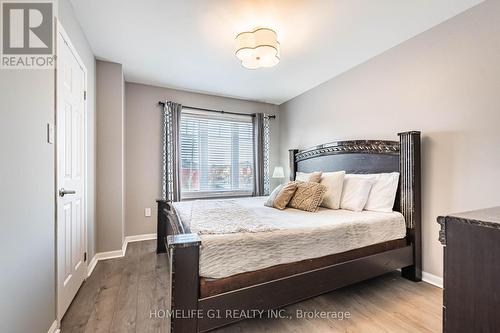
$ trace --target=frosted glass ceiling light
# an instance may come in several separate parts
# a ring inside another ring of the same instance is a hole
[[[280,60],[279,47],[279,43],[277,40],[276,32],[268,28],[257,28],[249,32],[242,32],[236,36],[236,50],[235,55],[241,62],[242,66],[249,69],[255,69],[263,67],[271,67],[277,64]]]

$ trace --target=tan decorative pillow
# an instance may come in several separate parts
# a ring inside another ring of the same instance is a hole
[[[296,191],[293,197],[290,201],[289,206],[293,208],[311,212],[317,212],[327,190],[326,186],[313,182],[298,182]]]
[[[264,206],[270,207],[273,208],[273,204],[275,199],[281,190],[283,188],[284,184],[281,184],[273,190],[264,204]]]
[[[283,186],[279,192],[274,199],[273,203],[273,207],[281,210],[285,209],[291,199],[294,195],[296,191],[298,183],[299,182],[291,181]]]
[[[295,181],[312,182],[314,182],[319,183],[321,179],[322,175],[322,172],[320,171],[318,172],[305,173],[303,172],[297,172],[296,175]]]

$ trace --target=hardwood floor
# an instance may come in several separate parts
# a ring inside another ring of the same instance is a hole
[[[215,331],[219,333],[240,332],[338,332],[368,333],[389,332],[401,333],[441,332],[441,316],[442,290],[426,283],[415,283],[401,278],[398,273],[394,272],[387,275],[332,292],[285,308],[286,319],[254,319],[242,321]],[[128,243],[126,257],[100,261],[91,276],[83,284],[61,323],[61,333],[74,332],[120,332],[168,332],[167,319],[161,317],[161,310],[166,310],[168,302],[168,264],[165,255],[155,255],[155,241]],[[313,317],[316,311],[330,312],[327,318],[296,318],[303,312]],[[345,315],[350,314],[349,318],[338,319],[339,312]]]

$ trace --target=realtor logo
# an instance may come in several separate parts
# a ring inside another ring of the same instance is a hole
[[[2,31],[1,68],[26,69],[44,69],[53,68],[54,64],[54,5],[53,1],[46,1],[28,2],[27,1],[2,1],[1,4]]]

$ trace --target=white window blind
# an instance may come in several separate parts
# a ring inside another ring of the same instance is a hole
[[[182,111],[180,133],[181,181],[181,199],[223,196],[252,195],[254,186],[254,161],[252,116],[242,116],[224,115],[213,113],[186,109]]]

